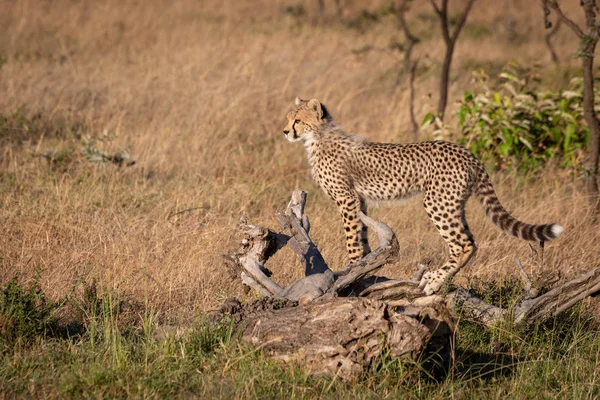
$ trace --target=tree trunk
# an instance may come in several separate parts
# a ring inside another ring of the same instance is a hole
[[[447,43],[444,60],[440,76],[440,94],[437,111],[438,111],[438,116],[443,122],[446,106],[447,108],[448,91],[450,71],[453,54],[454,50],[455,42],[451,41],[452,42]]]
[[[450,22],[448,14],[448,4],[449,0],[442,0],[439,8],[435,0],[429,0],[439,19],[443,38],[446,46],[445,56],[440,77],[440,96],[437,110],[439,119],[443,121],[444,116],[447,103],[449,79],[450,69],[455,45],[461,31],[471,10],[475,0],[468,0],[465,8],[456,21],[456,25],[452,33],[450,27]]]
[[[584,86],[584,117],[590,131],[590,140],[589,147],[585,162],[585,166],[588,174],[586,184],[587,192],[590,197],[590,201],[592,206],[597,212],[600,211],[600,200],[598,184],[599,170],[600,142],[600,126],[594,108],[595,97],[594,94],[594,84],[593,69],[594,53],[596,45],[596,41],[591,42],[591,39],[586,39],[592,43],[585,49],[585,53],[582,63]]]

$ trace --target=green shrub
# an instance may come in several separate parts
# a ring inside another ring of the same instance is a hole
[[[55,325],[56,321],[54,314],[57,305],[47,300],[37,281],[27,287],[22,286],[15,277],[4,286],[4,288],[0,289],[0,343],[7,344],[11,344],[21,340],[26,341],[40,335],[44,335],[50,331]]]
[[[582,80],[578,78],[573,79],[566,90],[559,92],[535,89],[531,77],[521,78],[515,66],[511,65],[500,74],[500,84],[497,90],[490,89],[488,85],[488,76],[480,70],[474,74],[481,93],[465,93],[458,112],[458,126],[461,132],[459,142],[469,149],[480,159],[498,169],[513,167],[523,171],[535,171],[551,160],[556,161],[560,167],[576,169],[581,167],[584,151],[589,141],[589,131],[583,122],[583,95]]]

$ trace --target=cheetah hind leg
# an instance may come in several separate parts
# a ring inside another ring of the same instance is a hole
[[[427,206],[428,202],[425,198],[426,210],[432,221],[446,242],[449,248],[449,257],[442,267],[437,270],[428,272],[424,274],[420,282],[419,286],[427,295],[431,295],[440,291],[444,284],[449,283],[454,275],[465,265],[466,265],[476,252],[476,246],[472,235],[470,231],[464,215],[464,210],[461,206],[463,203],[447,206],[440,205],[436,206]]]

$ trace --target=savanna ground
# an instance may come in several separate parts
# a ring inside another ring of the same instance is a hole
[[[363,9],[378,10],[385,1],[348,1],[343,22],[334,17],[333,5],[327,2],[329,19],[316,19],[316,2],[304,2],[304,14],[298,12],[297,2],[280,0],[166,1],[0,1],[0,225],[0,286],[23,304],[50,304],[48,312],[24,307],[22,329],[15,332],[11,323],[1,319],[0,397],[269,397],[389,397],[526,398],[549,397],[594,398],[600,394],[600,340],[593,299],[561,318],[523,332],[497,327],[489,331],[468,322],[461,323],[456,335],[454,356],[441,372],[431,373],[415,364],[384,359],[351,385],[332,379],[307,377],[299,368],[282,366],[230,341],[228,326],[206,326],[203,314],[218,307],[229,296],[251,299],[225,272],[221,258],[243,212],[252,223],[275,227],[274,210],[284,207],[295,187],[309,191],[307,213],[311,218],[311,235],[331,266],[343,267],[346,257],[342,227],[334,205],[311,181],[302,145],[288,143],[280,131],[295,96],[319,98],[345,128],[376,141],[405,142],[411,139],[406,78],[402,73],[401,54],[386,50],[358,51],[369,45],[382,50],[403,37],[392,17],[373,22],[356,18]],[[505,235],[488,221],[476,203],[468,207],[468,220],[480,247],[477,255],[455,281],[506,301],[514,297],[515,255],[532,275],[549,268],[569,277],[598,265],[600,258],[600,229],[592,223],[582,180],[552,165],[533,177],[507,170],[492,175],[502,203],[519,218],[532,223],[560,222],[566,230],[561,238],[547,246],[542,266],[525,243]],[[539,65],[540,85],[558,90],[578,74],[577,41],[564,26],[554,40],[562,64],[555,67],[545,46],[542,12],[537,1],[477,1],[457,45],[450,82],[449,123],[464,90],[472,90],[471,73],[481,67],[494,77],[511,59],[523,66]],[[372,214],[392,227],[401,242],[401,258],[380,272],[390,277],[407,277],[424,256],[439,265],[445,257],[445,245],[417,201],[402,206],[382,204]],[[435,108],[443,42],[431,6],[423,0],[409,11],[409,22],[422,41],[415,50],[421,61],[416,80],[415,110],[419,119]],[[302,276],[292,252],[280,252],[271,264],[277,282],[285,284]],[[96,151],[129,155],[137,163],[119,166],[103,159]],[[191,327],[181,335],[156,336],[156,326]],[[565,9],[579,22],[583,16],[575,1]],[[21,287],[36,287],[41,291],[16,294]],[[451,1],[453,14],[463,2]],[[421,139],[431,139],[431,132],[422,131]]]

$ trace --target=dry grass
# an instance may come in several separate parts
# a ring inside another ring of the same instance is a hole
[[[302,146],[288,143],[281,133],[284,116],[295,96],[320,98],[344,127],[378,141],[408,141],[407,85],[393,86],[398,72],[398,56],[381,51],[358,56],[351,51],[367,45],[386,47],[391,38],[400,36],[391,19],[361,32],[336,23],[316,24],[309,18],[299,21],[280,12],[285,1],[249,0],[155,2],[87,1],[30,1],[4,2],[0,20],[0,54],[5,61],[0,70],[0,112],[6,116],[24,105],[29,115],[39,113],[48,120],[85,127],[82,134],[103,139],[97,146],[108,152],[126,149],[138,162],[130,168],[90,164],[80,158],[55,168],[30,153],[78,148],[80,140],[67,133],[60,135],[30,134],[23,143],[7,142],[0,150],[0,284],[17,274],[27,280],[39,272],[43,289],[54,299],[66,294],[77,278],[98,279],[100,287],[112,288],[139,298],[148,296],[151,305],[171,317],[185,317],[192,310],[210,310],[228,296],[242,294],[240,286],[225,275],[220,257],[241,214],[247,211],[252,222],[274,227],[273,210],[284,206],[293,188],[309,191],[308,215],[312,218],[312,235],[331,265],[341,267],[346,260],[341,223],[334,206],[311,182]],[[497,70],[512,58],[527,66],[541,62],[547,85],[558,85],[571,76],[568,67],[554,68],[544,46],[542,13],[536,2],[510,1],[506,7],[489,0],[478,2],[457,47],[449,100],[456,101],[469,86],[471,71],[479,65]],[[521,219],[532,222],[561,222],[566,235],[546,248],[545,268],[562,270],[566,275],[596,266],[600,260],[600,230],[591,224],[581,184],[550,168],[541,178],[529,181],[512,174],[494,177],[501,201]],[[391,226],[399,236],[403,254],[397,265],[385,267],[387,276],[405,276],[425,255],[440,264],[445,256],[444,244],[417,202],[405,206],[383,205],[373,213]],[[529,245],[502,234],[473,203],[467,213],[480,248],[478,255],[460,275],[459,283],[471,277],[494,278],[515,273],[513,256],[530,261]],[[420,118],[436,105],[437,72],[443,47],[430,7],[424,2],[411,11],[411,18],[423,40],[418,49],[424,68],[417,80],[416,110]],[[273,268],[279,282],[290,281],[301,273],[292,254],[281,254]],[[557,48],[566,66],[578,64],[572,57],[576,42],[565,28],[557,35]],[[349,15],[367,5],[375,9],[379,2],[350,2]],[[541,266],[529,261],[530,268],[537,272]]]

